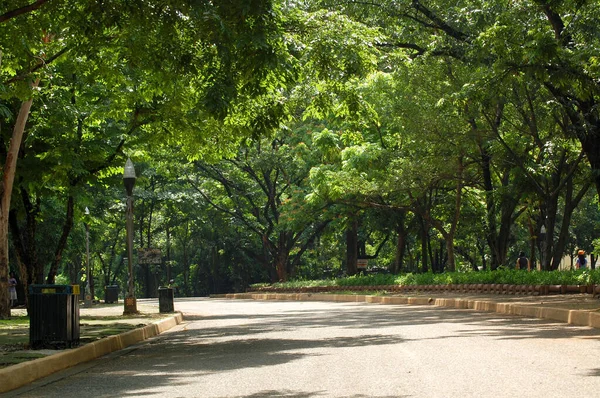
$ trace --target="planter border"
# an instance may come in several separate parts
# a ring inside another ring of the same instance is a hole
[[[500,295],[520,295],[535,296],[561,294],[592,294],[595,296],[600,295],[600,285],[523,285],[501,284],[439,284],[435,285],[385,285],[337,286],[323,286],[290,288],[262,287],[246,291],[250,293],[327,293],[348,291],[355,292],[384,292],[405,294],[417,292],[462,293],[468,293]]]

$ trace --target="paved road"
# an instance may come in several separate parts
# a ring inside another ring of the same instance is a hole
[[[7,397],[286,397],[423,397],[427,398],[476,397],[591,397],[600,395],[600,330],[583,327],[566,326],[558,323],[470,311],[423,306],[403,306],[343,303],[230,300],[177,300],[175,308],[186,313],[186,322],[155,339],[39,381],[28,387],[8,393]]]

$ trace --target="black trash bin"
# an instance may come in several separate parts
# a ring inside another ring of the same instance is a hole
[[[78,345],[80,338],[79,315],[79,285],[29,285],[30,322],[30,348],[34,349],[45,348],[64,348]]]
[[[118,302],[119,286],[117,285],[107,285],[105,291],[105,303],[114,303]]]
[[[162,288],[162,287],[158,289],[159,307],[159,313],[167,313],[174,312],[174,293],[173,288]]]

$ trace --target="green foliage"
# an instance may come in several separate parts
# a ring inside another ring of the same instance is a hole
[[[32,255],[48,266],[63,232],[73,222],[59,282],[80,280],[83,262],[84,222],[91,226],[92,268],[98,287],[114,282],[125,286],[122,169],[124,158],[132,157],[139,171],[136,189],[136,247],[162,247],[166,260],[159,267],[137,268],[138,290],[152,290],[152,279],[164,284],[168,267],[185,294],[206,294],[217,290],[244,289],[248,283],[273,279],[276,266],[302,280],[337,274],[346,268],[344,234],[350,221],[360,221],[360,238],[370,256],[389,237],[373,264],[416,271],[398,276],[370,275],[338,280],[340,284],[527,283],[597,280],[597,273],[465,272],[475,267],[513,266],[516,251],[526,248],[532,259],[540,258],[539,226],[548,219],[552,245],[546,254],[572,255],[577,247],[598,251],[598,203],[586,191],[591,187],[588,162],[594,159],[575,142],[592,135],[598,100],[598,25],[600,7],[597,2],[550,2],[546,5],[566,22],[564,32],[557,32],[539,2],[473,1],[386,2],[320,1],[286,2],[265,0],[212,2],[107,0],[100,2],[65,1],[45,3],[42,10],[6,21],[0,33],[0,115],[6,144],[21,100],[33,94],[28,82],[40,77],[19,160],[17,180],[19,192],[11,201],[20,232],[37,231],[37,236],[22,236]],[[462,273],[423,273],[419,270],[441,270],[451,262]],[[73,220],[68,220],[67,198],[74,198]],[[82,217],[86,205],[92,212],[91,220]],[[459,258],[451,260],[451,247]]]
[[[284,283],[277,283],[270,285],[261,284],[251,286],[256,288],[260,287],[271,286],[278,288],[294,288],[324,286],[369,286],[402,285],[418,286],[423,285],[470,284],[499,284],[522,285],[584,285],[600,283],[600,270],[585,270],[538,272],[529,272],[518,270],[501,269],[494,271],[464,272],[444,273],[440,274],[431,272],[418,274],[410,273],[397,275],[385,274],[353,275],[349,277],[324,280],[317,280],[303,281],[297,280]]]
[[[59,285],[66,285],[71,284],[71,282],[68,278],[67,275],[62,274],[57,276],[55,280],[55,283]]]
[[[14,327],[19,327],[30,324],[29,323],[29,317],[25,315],[26,316],[14,316],[9,319],[0,319],[0,326],[1,324],[3,329]]]

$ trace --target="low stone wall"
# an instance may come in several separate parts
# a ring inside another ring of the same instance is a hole
[[[410,305],[425,305],[490,312],[531,317],[562,322],[573,325],[586,326],[600,329],[600,314],[596,308],[582,309],[575,309],[555,307],[551,302],[546,304],[537,300],[530,302],[501,302],[496,298],[485,299],[480,296],[475,298],[463,297],[439,297],[435,298],[424,296],[375,296],[363,294],[300,293],[272,293],[233,293],[218,296],[222,298],[232,299],[263,300],[306,301],[349,302],[383,304]]]
[[[329,293],[345,291],[354,292],[384,292],[402,294],[407,293],[432,292],[445,293],[443,292],[454,293],[489,294],[512,295],[527,295],[576,294],[586,293],[596,295],[600,294],[600,285],[523,285],[501,284],[447,284],[443,285],[381,285],[359,286],[322,286],[294,288],[286,288],[264,287],[250,290],[249,292],[262,293]]]

